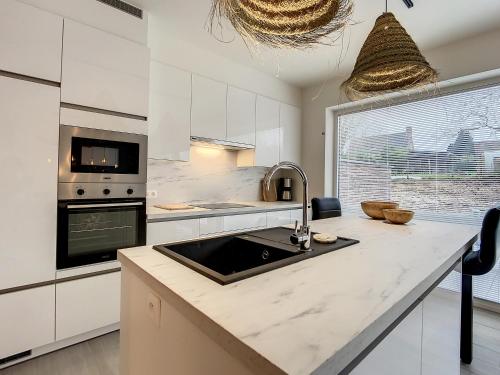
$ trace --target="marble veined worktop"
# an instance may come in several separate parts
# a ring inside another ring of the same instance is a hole
[[[457,261],[476,238],[479,227],[413,220],[409,225],[398,226],[357,216],[345,216],[311,222],[312,230],[361,240],[359,244],[303,261],[225,286],[220,285],[148,247],[141,247],[120,251],[119,258],[123,265],[161,286],[181,299],[185,308],[196,312],[198,318],[216,327],[213,332],[214,337],[223,332],[228,333],[243,344],[238,351],[227,349],[242,359],[260,358],[278,373],[298,374],[338,374],[431,287]]]

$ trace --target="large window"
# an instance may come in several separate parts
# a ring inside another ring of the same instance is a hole
[[[382,199],[399,201],[401,207],[415,209],[417,218],[444,221],[480,224],[485,211],[489,208],[500,205],[500,85],[376,109],[342,115],[338,119],[338,194],[345,210],[359,210],[359,203],[364,200]],[[500,303],[500,264],[496,268],[489,276],[475,279],[477,296]]]

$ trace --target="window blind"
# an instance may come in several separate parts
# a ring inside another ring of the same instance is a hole
[[[338,121],[338,194],[344,210],[360,211],[360,201],[378,199],[398,201],[401,207],[415,210],[417,218],[421,219],[480,225],[486,209],[500,205],[500,85],[473,90],[339,116]],[[477,296],[500,303],[500,264],[493,272],[481,278],[475,278]],[[459,279],[454,281],[450,279],[446,281],[451,289],[459,288]]]

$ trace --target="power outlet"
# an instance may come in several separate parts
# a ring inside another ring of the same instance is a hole
[[[155,190],[148,190],[147,193],[147,198],[153,199],[158,197],[158,192]]]

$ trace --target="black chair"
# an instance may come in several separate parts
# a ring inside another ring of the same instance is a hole
[[[312,210],[312,220],[327,219],[325,218],[337,217],[341,216],[341,205],[339,199],[335,198],[313,198],[311,202]]]
[[[463,257],[462,264],[462,291],[461,314],[461,333],[460,354],[462,362],[469,364],[472,362],[473,313],[473,301],[472,276],[484,275],[492,270],[496,263],[497,257],[497,244],[499,233],[499,229],[500,207],[489,209],[484,218],[480,235],[480,247],[479,251],[470,251]]]

